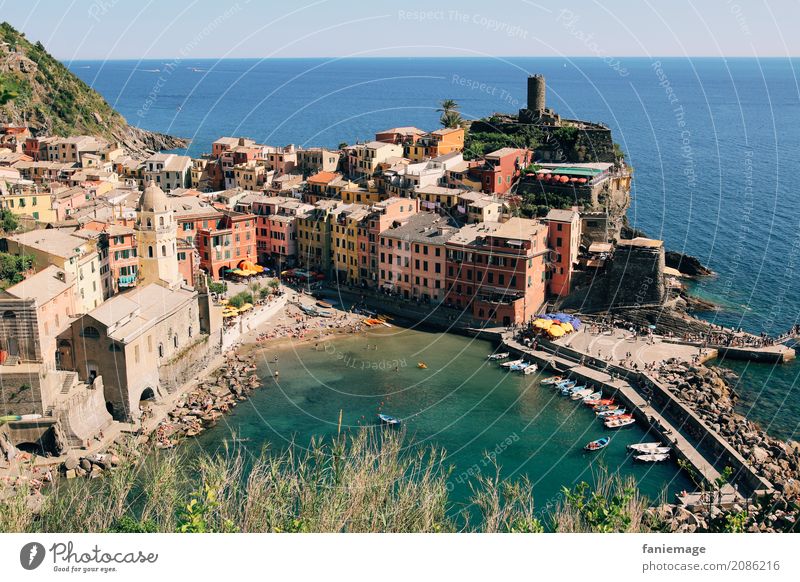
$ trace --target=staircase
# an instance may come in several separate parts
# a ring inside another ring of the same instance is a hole
[[[77,372],[67,372],[60,392],[64,395],[68,394],[73,385],[76,383],[77,377]]]

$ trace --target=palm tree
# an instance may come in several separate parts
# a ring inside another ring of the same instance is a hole
[[[443,112],[440,118],[440,122],[443,127],[448,128],[455,128],[459,127],[463,124],[463,120],[459,112],[456,110],[451,109]]]
[[[440,107],[437,111],[439,112],[446,113],[457,110],[459,106],[455,100],[451,99],[446,99],[441,102]]]

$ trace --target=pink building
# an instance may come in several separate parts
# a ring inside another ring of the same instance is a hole
[[[357,235],[358,247],[359,277],[361,286],[375,288],[379,286],[379,248],[380,233],[391,227],[395,223],[400,223],[412,216],[419,213],[419,199],[392,197],[372,205],[370,213],[359,226]]]
[[[256,217],[256,243],[258,263],[267,266],[271,266],[280,270],[295,263],[297,251],[297,237],[296,220],[298,216],[303,216],[314,207],[301,202],[294,198],[274,196],[272,197],[262,197],[252,203],[251,211]]]
[[[379,283],[382,290],[409,299],[435,303],[443,301],[446,295],[446,243],[456,233],[457,228],[447,222],[446,218],[429,213],[421,213],[410,217],[402,224],[383,231],[380,236],[379,255]]]
[[[578,261],[578,257],[581,235],[581,222],[579,212],[572,210],[551,209],[544,220],[548,226],[548,245],[551,250],[551,257],[548,274],[548,291],[550,295],[563,296],[568,295],[571,289],[573,270]]]

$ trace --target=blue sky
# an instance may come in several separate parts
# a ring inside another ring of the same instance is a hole
[[[800,20],[800,3],[795,0],[583,0],[556,3],[539,0],[462,1],[416,0],[391,1],[299,0],[285,1],[237,0],[0,0],[0,17],[25,32],[29,39],[41,41],[55,56],[66,61],[78,59],[168,58],[382,56],[597,56],[606,58],[628,56],[800,56],[800,37],[793,29]]]

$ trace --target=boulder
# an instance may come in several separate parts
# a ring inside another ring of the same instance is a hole
[[[79,463],[81,469],[82,469],[87,472],[91,471],[92,467],[92,464],[90,460],[86,458],[82,458]]]
[[[770,458],[768,451],[763,448],[759,446],[754,446],[752,449],[752,457],[755,463],[763,463]]]
[[[76,456],[72,454],[68,454],[64,462],[64,468],[68,471],[72,470],[73,471],[79,466],[79,462]]]

